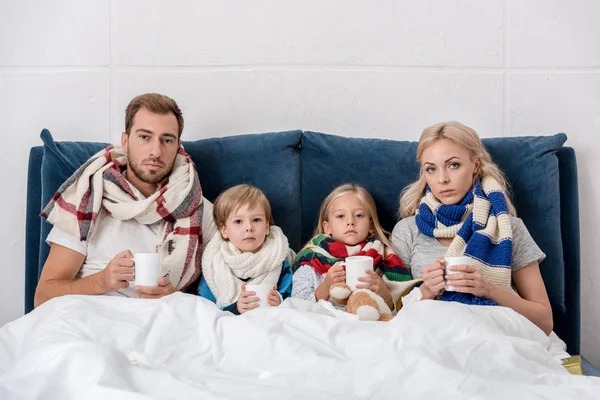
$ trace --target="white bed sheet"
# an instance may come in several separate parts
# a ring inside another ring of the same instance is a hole
[[[600,399],[600,378],[571,376],[549,350],[551,340],[525,318],[507,308],[467,306],[455,303],[424,301],[406,307],[390,322],[361,322],[322,303],[313,304],[297,299],[288,299],[280,307],[259,309],[241,316],[219,311],[213,304],[197,296],[175,294],[159,300],[130,299],[105,296],[67,296],[49,301],[35,311],[0,328],[0,399],[249,399],[348,399],[355,398],[392,399],[568,399]]]

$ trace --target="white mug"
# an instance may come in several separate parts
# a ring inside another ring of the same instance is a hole
[[[358,280],[359,277],[366,277],[370,276],[366,272],[367,269],[373,271],[373,258],[369,256],[350,256],[352,257],[347,257],[343,263],[346,267],[346,283],[352,290],[356,290],[356,285],[365,283]]]
[[[134,286],[158,286],[158,280],[160,277],[161,272],[160,255],[153,253],[135,253],[133,258],[134,262],[134,273],[135,281]]]
[[[259,303],[259,307],[269,307],[272,305],[268,302],[269,292],[273,289],[273,285],[263,284],[246,284],[246,291],[251,291],[256,293],[255,296],[259,298],[258,305]]]
[[[467,256],[460,256],[458,257],[448,257],[444,258],[445,260],[445,275],[458,273],[461,271],[453,271],[448,269],[448,267],[458,265],[472,265],[473,263],[472,259]],[[446,285],[445,290],[448,291],[454,291],[451,286]]]

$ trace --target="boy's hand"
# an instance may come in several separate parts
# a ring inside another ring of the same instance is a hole
[[[246,281],[241,286],[241,293],[238,299],[237,304],[237,309],[240,314],[244,313],[258,307],[259,298],[254,295],[257,294],[253,291],[246,291]]]
[[[278,306],[280,303],[280,297],[277,291],[277,286],[275,285],[273,285],[273,289],[269,292],[268,303],[272,306]]]

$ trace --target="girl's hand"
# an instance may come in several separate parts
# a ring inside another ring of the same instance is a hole
[[[473,265],[456,265],[449,267],[450,271],[458,272],[456,273],[446,275],[446,280],[449,287],[452,287],[452,290],[463,293],[469,293],[479,297],[488,297],[493,285],[490,281],[485,278],[480,272],[478,267]]]
[[[371,270],[365,270],[369,277],[360,277],[357,279],[361,282],[364,282],[364,284],[357,284],[356,287],[358,289],[368,289],[372,291],[381,297],[393,311],[394,307],[393,300],[389,289],[382,280],[380,276],[375,272]]]
[[[277,291],[277,286],[275,285],[273,285],[273,289],[269,292],[268,301],[268,303],[272,306],[278,306],[280,303],[280,297]]]
[[[445,261],[442,256],[436,260],[436,262],[423,268],[423,283],[420,287],[423,299],[433,299],[442,292],[446,285],[446,280],[444,279]]]
[[[356,287],[358,289],[369,289],[375,293],[380,294],[379,292],[385,287],[387,288],[383,283],[379,275],[375,272],[371,270],[365,270],[369,277],[358,277],[358,281],[365,283],[361,284],[357,284]]]
[[[253,291],[246,291],[246,283],[244,282],[241,286],[241,293],[238,299],[237,304],[237,309],[240,314],[244,313],[258,307],[259,298],[254,295],[257,294]]]
[[[335,283],[346,282],[346,273],[343,267],[342,262],[338,261],[329,269],[326,275],[323,283],[324,283],[329,287]]]

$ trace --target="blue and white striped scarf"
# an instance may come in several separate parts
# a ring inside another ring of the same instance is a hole
[[[477,178],[474,188],[456,205],[445,205],[439,202],[428,187],[416,214],[416,223],[419,231],[428,236],[438,238],[453,238],[444,257],[470,256],[479,268],[482,275],[492,282],[512,292],[511,277],[512,253],[512,228],[505,195],[501,187],[496,180],[490,177],[485,177],[482,182]],[[453,292],[444,292],[439,300],[454,301],[471,304],[497,305],[493,301],[468,294]]]

